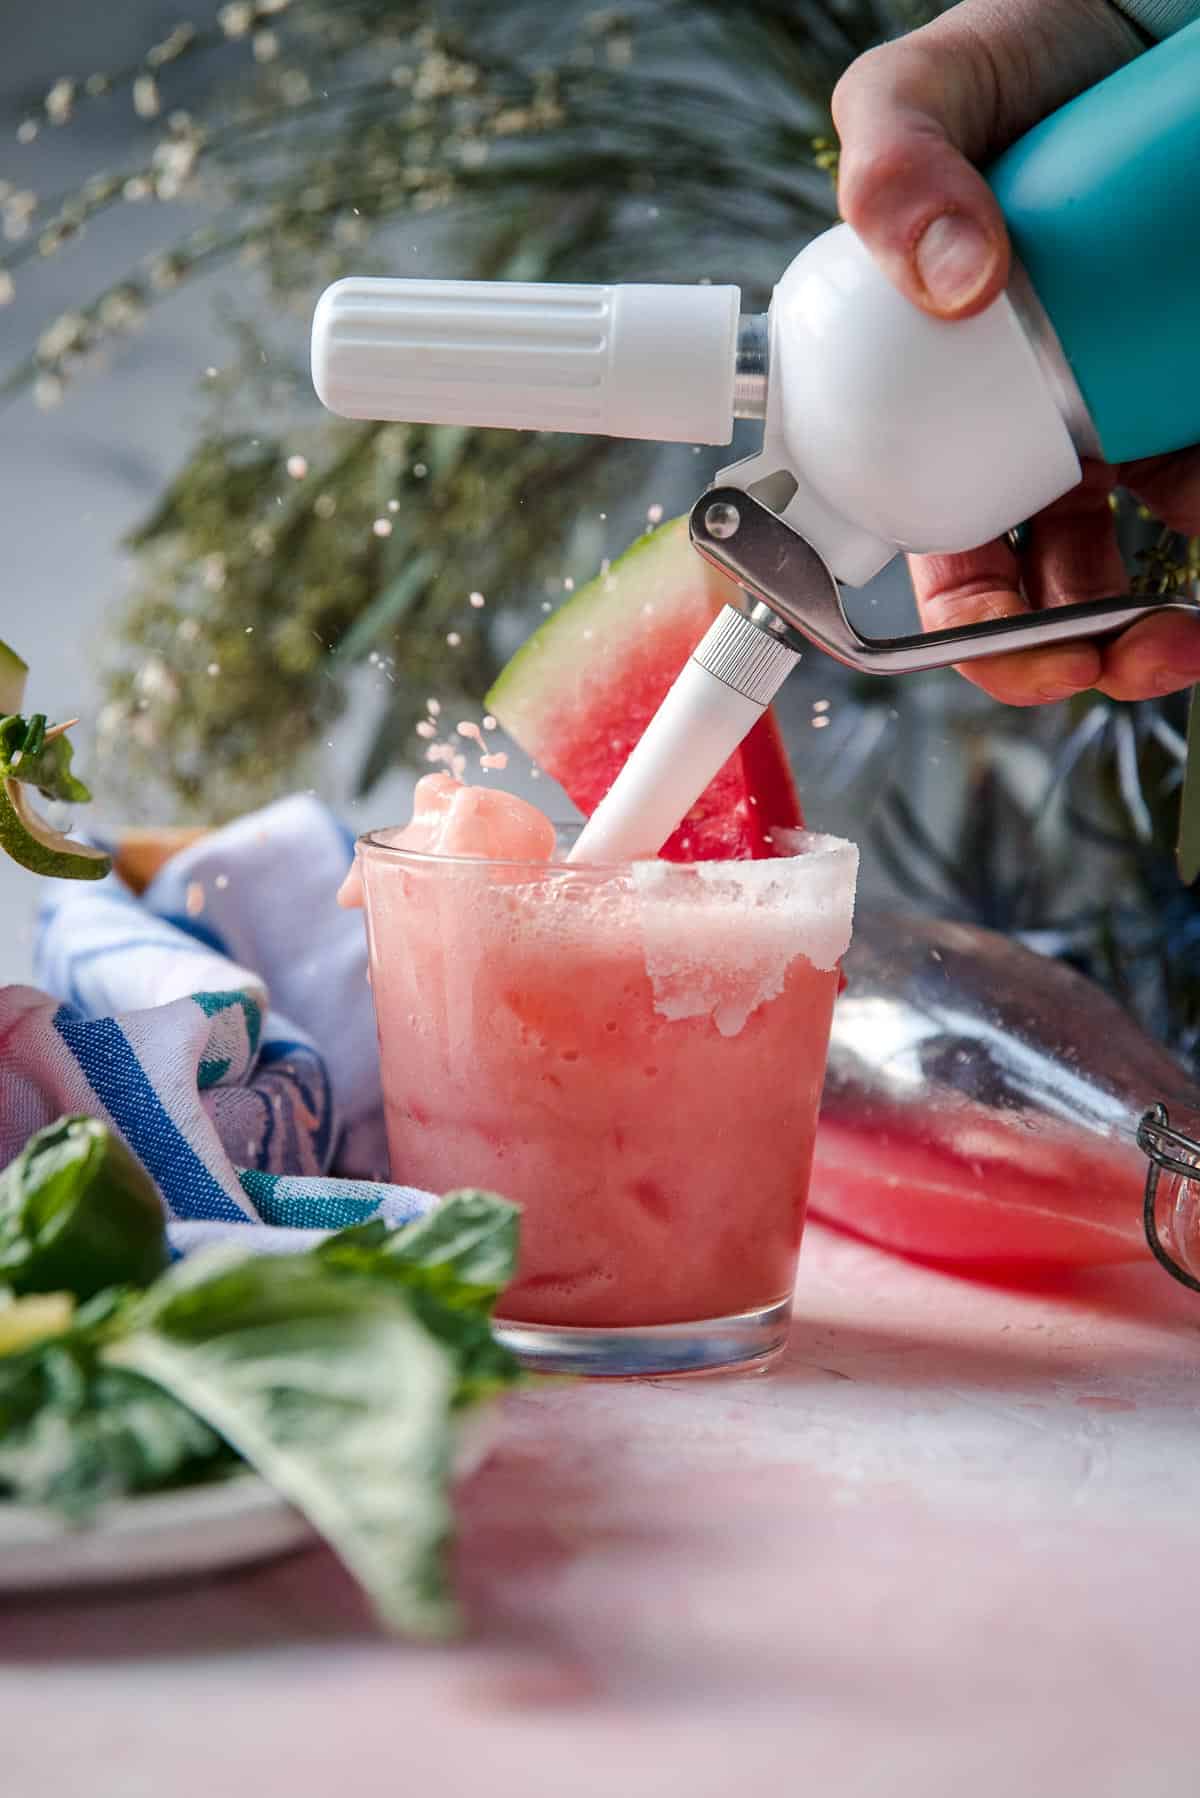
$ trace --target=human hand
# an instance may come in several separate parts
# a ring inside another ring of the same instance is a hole
[[[968,318],[988,306],[1006,284],[1010,252],[1002,213],[978,168],[1069,98],[1101,80],[1139,51],[1139,40],[1108,0],[963,0],[931,24],[858,59],[843,76],[832,101],[842,148],[839,181],[840,210],[897,288],[925,311],[944,319]],[[965,553],[909,558],[918,607],[925,629],[947,628],[1117,594],[1128,587],[1109,500],[1114,485],[1126,486],[1168,526],[1191,535],[1200,532],[1200,451],[1200,447],[1117,467],[1089,462],[1080,485],[1035,517],[1019,556],[1006,538]],[[1115,640],[1071,643],[1007,654],[963,665],[960,672],[992,695],[1014,705],[1061,699],[1092,686],[1118,700],[1157,696],[1200,681],[1200,622],[1172,613],[1143,621]]]

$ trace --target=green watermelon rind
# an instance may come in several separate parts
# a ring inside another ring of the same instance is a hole
[[[691,549],[683,516],[644,534],[629,550],[546,620],[497,678],[484,702],[512,740],[560,785],[585,815],[592,812],[646,725],[678,669],[729,596],[724,581]],[[776,722],[769,708],[659,852],[667,860],[740,859],[775,855],[773,828],[802,827],[802,814]]]
[[[525,738],[534,714],[543,714],[549,694],[560,698],[565,678],[576,678],[602,652],[606,638],[617,643],[627,630],[629,597],[620,589],[632,573],[641,584],[651,572],[651,561],[674,547],[674,537],[687,526],[682,516],[662,524],[635,542],[606,572],[592,580],[546,621],[510,660],[486,696],[485,704],[522,748],[537,756],[538,742]],[[610,613],[616,627],[610,634],[602,628]],[[593,632],[591,640],[584,638],[585,629]]]

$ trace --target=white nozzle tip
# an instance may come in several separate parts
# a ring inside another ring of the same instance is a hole
[[[773,650],[769,681],[760,670],[734,686],[700,654],[713,640],[723,619],[742,616],[726,607],[672,686],[655,716],[582,832],[571,853],[570,860],[601,862],[631,860],[658,852],[756,722],[799,656],[744,619],[745,628]]]
[[[669,285],[599,286],[350,278],[331,285],[316,306],[312,332],[312,380],[321,403],[342,416],[380,420],[564,431],[668,441],[727,443],[731,437],[740,294],[737,288]]]

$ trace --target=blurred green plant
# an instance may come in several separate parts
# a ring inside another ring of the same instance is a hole
[[[427,693],[475,698],[565,580],[591,573],[605,546],[597,519],[632,536],[651,490],[694,492],[714,462],[652,446],[540,435],[343,423],[322,413],[312,397],[300,341],[320,288],[346,271],[405,267],[414,227],[437,234],[439,268],[456,276],[735,281],[760,305],[785,258],[834,215],[828,98],[842,68],[869,45],[939,9],[887,0],[776,0],[742,9],[703,0],[637,0],[614,11],[566,0],[493,6],[486,0],[232,0],[209,25],[181,23],[134,67],[55,81],[18,135],[66,125],[79,109],[121,95],[146,122],[148,152],[139,164],[93,176],[78,192],[42,198],[11,188],[0,194],[10,248],[0,262],[0,282],[10,284],[117,205],[187,201],[204,208],[203,221],[123,278],[54,319],[3,383],[53,405],[74,375],[183,284],[223,266],[249,270],[252,300],[231,322],[235,353],[207,384],[209,417],[195,448],[131,543],[141,569],[124,614],[99,749],[116,744],[129,796],[166,781],[177,814],[223,817],[301,777],[346,703],[348,671],[364,661],[384,676],[385,699],[360,774],[363,789],[411,746]],[[190,112],[171,106],[183,64],[204,73],[207,98]]]

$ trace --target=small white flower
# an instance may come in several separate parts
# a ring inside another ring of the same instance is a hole
[[[230,38],[242,37],[250,30],[254,16],[254,8],[244,0],[232,0],[233,2],[224,6],[217,13],[218,22],[225,35]]]
[[[135,78],[132,91],[133,104],[136,114],[143,119],[151,119],[157,117],[161,109],[161,103],[157,81],[153,75],[144,72]]]
[[[47,117],[53,125],[61,125],[67,122],[71,116],[76,92],[76,83],[65,76],[55,81],[46,95],[44,104]]]

